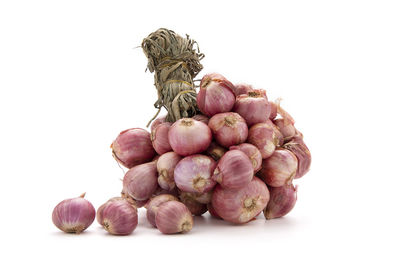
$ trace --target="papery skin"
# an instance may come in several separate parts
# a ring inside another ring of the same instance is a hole
[[[277,116],[277,107],[276,103],[275,103],[271,101],[269,101],[270,107],[270,113],[269,118],[270,120],[274,120]]]
[[[179,161],[175,168],[174,172],[174,176],[175,182],[177,186],[181,191],[197,193],[203,193],[208,191],[212,189],[216,184],[212,177],[216,166],[216,162],[210,157],[201,154],[197,154],[186,157]]]
[[[192,118],[198,121],[202,122],[207,125],[208,125],[209,119],[210,118],[206,116],[201,114],[198,114],[192,117]]]
[[[160,187],[166,190],[173,190],[175,187],[174,174],[174,170],[179,161],[183,158],[182,157],[174,152],[169,152],[164,154],[158,159],[157,164],[158,179],[158,183]]]
[[[254,145],[258,148],[261,153],[263,159],[270,157],[274,153],[276,146],[279,142],[273,127],[267,123],[259,123],[252,126],[249,131],[248,142]]]
[[[157,153],[157,154],[161,155],[172,150],[172,148],[169,143],[168,137],[168,133],[170,128],[172,124],[168,122],[167,122],[159,124],[159,125],[151,131],[151,139],[153,147]]]
[[[125,192],[136,200],[143,201],[149,199],[156,190],[158,186],[158,179],[157,181],[158,176],[157,169],[155,161],[139,165],[138,165],[128,170],[124,177],[123,182],[123,187]]]
[[[203,77],[200,84],[200,90],[197,96],[197,104],[201,112],[205,115],[210,117],[218,113],[227,112],[231,110],[234,105],[235,101],[235,95],[233,91],[235,88],[232,83],[220,74],[212,73],[213,74],[208,74]]]
[[[252,91],[254,90],[252,86],[248,84],[242,83],[238,83],[240,84],[236,84],[234,90],[235,96],[238,97],[240,95],[246,94],[250,91]]]
[[[273,122],[278,128],[284,138],[284,141],[288,141],[292,139],[296,132],[296,130],[293,124],[285,119],[279,118],[280,119],[275,119]]]
[[[169,131],[168,138],[173,151],[180,155],[185,156],[200,153],[206,150],[209,146],[211,142],[212,138],[212,134],[210,128],[205,124],[199,121],[195,120],[191,118],[182,118],[174,123],[171,127]]]
[[[269,117],[271,109],[266,95],[264,90],[253,90],[245,94],[238,96],[235,103],[233,110],[244,118],[248,126],[250,126],[259,123],[265,122]]]
[[[246,123],[243,117],[238,114],[234,112],[229,112],[225,113],[221,113],[217,114],[210,118],[208,126],[209,126],[217,143],[224,147],[228,148],[233,145],[239,144],[245,142],[248,136],[248,128]]]
[[[240,189],[234,190],[225,189],[218,185],[213,192],[212,201],[212,205],[217,214],[222,218],[227,221],[240,224],[248,222],[258,215],[266,207],[270,197],[268,189],[264,182],[255,176],[252,181]]]
[[[213,179],[225,188],[230,189],[237,189],[247,185],[253,178],[254,174],[254,171],[252,163],[246,154],[239,150],[231,150],[226,152],[224,156],[220,159],[214,172]]]
[[[96,216],[97,221],[100,225],[104,225],[102,224],[103,216],[103,211],[105,207],[107,204],[108,203],[112,201],[124,200],[126,198],[120,197],[114,197],[110,199],[105,203],[103,204],[97,209]]]
[[[155,216],[158,209],[160,205],[168,201],[172,201],[171,200],[175,201],[179,201],[178,198],[172,195],[167,194],[163,194],[154,197],[150,199],[149,203],[146,206],[147,211],[146,212],[146,216],[149,223],[155,227],[156,227]]]
[[[151,142],[150,133],[144,129],[138,128],[133,128],[121,132],[118,136],[114,141],[111,146],[114,158],[121,164],[127,168],[131,168],[135,166],[152,160],[152,159],[156,154]]]
[[[263,160],[262,167],[258,174],[258,175],[268,186],[277,187],[290,184],[294,178],[298,167],[298,162],[296,156],[291,152],[285,149],[281,148],[276,150],[270,158]]]
[[[232,146],[231,145],[230,150],[239,150],[246,154],[249,158],[252,164],[254,169],[254,173],[258,172],[261,168],[262,162],[262,157],[261,153],[256,146],[253,145],[248,143],[243,143],[238,145]]]
[[[192,214],[192,215],[199,216],[200,216],[206,212],[207,212],[207,208],[206,204],[203,204],[198,202],[190,195],[187,194],[189,193],[181,192],[180,193],[179,198],[182,203],[187,207]]]
[[[297,199],[297,185],[295,188],[292,183],[289,185],[285,185],[281,187],[269,187],[270,194],[270,198],[269,202],[267,206],[264,210],[264,215],[266,219],[280,218],[288,214],[294,207],[296,203]]]
[[[151,132],[152,131],[160,124],[166,122],[166,115],[162,116],[161,116],[154,120],[151,125],[150,128]]]
[[[274,124],[272,120],[268,119],[265,123],[267,123],[273,130],[277,139],[277,142],[276,147],[281,146],[283,145],[285,141],[284,142],[284,137],[277,126]]]
[[[218,219],[222,219],[215,210],[212,205],[212,203],[208,203],[207,206],[208,211],[211,216]]]
[[[110,234],[117,235],[128,235],[132,233],[135,229],[137,227],[138,221],[137,209],[132,205],[125,200],[118,200],[114,201],[110,201],[107,203],[102,211],[102,219],[100,223]]]
[[[218,161],[228,150],[225,148],[221,146],[217,143],[213,141],[212,141],[210,145],[206,151],[206,154],[213,158],[216,161]]]
[[[55,226],[61,230],[67,233],[74,233],[78,234],[87,229],[93,222],[95,218],[96,212],[93,206],[90,202],[83,198],[85,194],[82,194],[81,197],[63,200],[55,207],[52,213],[52,220]]]
[[[166,234],[184,233],[189,232],[192,228],[194,223],[192,215],[188,208],[184,204],[180,202],[173,201],[169,201],[160,205],[156,213],[155,219],[157,228],[163,233]]]
[[[302,137],[302,135],[299,131],[291,140],[282,147],[292,152],[296,157],[298,161],[298,165],[295,177],[295,179],[301,178],[303,176],[310,170],[311,163],[312,157],[311,159],[311,154]]]
[[[204,193],[197,193],[185,192],[181,191],[180,194],[181,194],[180,197],[185,198],[190,198],[199,203],[203,204],[207,204],[211,202],[212,194],[212,190],[209,191]]]

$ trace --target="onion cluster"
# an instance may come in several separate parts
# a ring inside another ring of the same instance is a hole
[[[311,162],[311,154],[303,139],[303,135],[295,128],[293,117],[281,107],[279,100],[275,102],[269,101],[265,90],[255,89],[247,84],[234,85],[220,74],[213,73],[204,76],[200,84],[200,90],[197,96],[197,104],[202,114],[198,114],[191,118],[182,118],[173,123],[167,122],[165,116],[157,118],[152,124],[151,132],[138,128],[129,129],[120,133],[111,145],[114,158],[122,165],[129,169],[123,178],[123,187],[121,197],[112,198],[97,209],[97,221],[109,234],[128,235],[134,231],[138,223],[138,208],[144,206],[147,211],[146,217],[150,224],[164,234],[187,233],[193,228],[194,222],[193,216],[199,216],[208,211],[213,217],[237,224],[247,223],[263,212],[266,219],[278,218],[287,215],[293,208],[297,199],[297,188],[293,184],[293,180],[304,176],[309,170]],[[63,201],[53,210],[53,223],[63,231],[80,233],[92,223],[95,217],[95,210],[89,202],[82,198],[76,198]]]

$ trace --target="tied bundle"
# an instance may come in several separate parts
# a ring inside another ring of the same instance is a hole
[[[148,60],[147,69],[154,74],[154,80],[158,95],[158,99],[154,105],[158,110],[157,114],[149,121],[148,125],[156,118],[162,107],[166,109],[168,113],[166,117],[166,121],[173,122],[182,118],[192,117],[199,112],[196,101],[196,93],[195,86],[193,81],[196,75],[201,71],[203,67],[199,61],[204,58],[204,54],[200,53],[197,42],[189,38],[187,34],[185,39],[172,31],[164,28],[160,28],[142,41],[142,48]]]

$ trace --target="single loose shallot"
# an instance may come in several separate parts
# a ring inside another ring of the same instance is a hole
[[[132,205],[125,200],[113,200],[107,202],[102,212],[102,218],[99,223],[103,226],[103,228],[111,234],[118,235],[127,235],[132,233],[138,224],[138,220],[137,209]]]
[[[147,219],[151,225],[152,224],[155,228],[156,227],[155,216],[158,209],[160,205],[168,201],[178,201],[178,198],[172,195],[167,194],[163,194],[152,198],[146,206],[147,211],[146,214]]]
[[[191,213],[188,209],[183,203],[175,201],[169,201],[160,205],[156,213],[155,218],[156,226],[161,232],[165,234],[184,233],[188,232],[192,229],[193,225],[193,218]]]

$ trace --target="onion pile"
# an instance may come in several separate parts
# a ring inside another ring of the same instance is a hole
[[[97,220],[110,234],[127,235],[134,231],[138,222],[137,208],[144,206],[147,210],[147,219],[150,224],[164,234],[187,233],[194,227],[194,216],[200,216],[208,211],[213,218],[222,219],[230,223],[243,224],[255,219],[262,212],[266,219],[279,218],[289,213],[295,205],[297,198],[297,188],[292,181],[303,176],[310,170],[311,154],[303,139],[303,135],[295,128],[293,117],[282,108],[279,101],[275,102],[268,101],[266,90],[256,89],[247,84],[233,84],[220,74],[213,73],[204,76],[200,84],[200,90],[197,96],[197,104],[200,111],[197,115],[180,119],[173,123],[167,122],[165,116],[159,117],[152,123],[150,132],[140,128],[134,128],[122,131],[111,145],[114,158],[123,166],[129,169],[123,178],[122,194],[104,203],[97,211]],[[53,214],[53,220],[56,226],[66,232],[80,233],[88,227],[94,219],[94,210],[90,203],[81,197],[64,201],[57,206]]]

